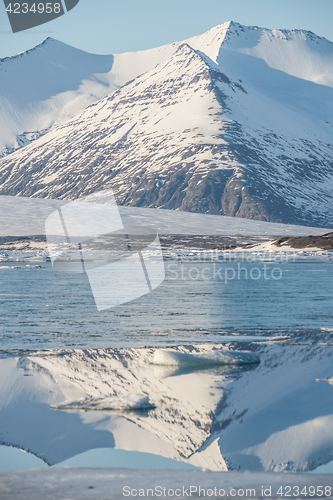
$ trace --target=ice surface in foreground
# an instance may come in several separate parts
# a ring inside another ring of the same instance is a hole
[[[295,491],[304,489],[311,492],[318,491],[318,495],[314,495],[310,498],[328,498],[320,495],[320,491],[325,491],[324,484],[326,488],[326,494],[332,491],[333,481],[332,475],[320,476],[314,476],[310,474],[284,474],[246,473],[238,472],[226,473],[199,471],[182,471],[150,470],[148,474],[141,470],[70,468],[51,468],[47,470],[8,472],[0,474],[0,490],[1,498],[9,498],[13,500],[22,500],[22,490],[26,498],[33,498],[34,500],[79,498],[93,500],[122,500],[127,497],[132,498],[140,498],[139,494],[144,498],[186,498],[223,498],[218,495],[222,489],[226,492],[224,498],[249,498],[256,499],[263,498],[262,489],[270,492],[269,499],[281,499],[281,491]],[[216,487],[217,495],[210,495]],[[7,491],[13,492],[8,496]],[[165,491],[165,495],[158,494]],[[244,496],[247,491],[249,496]]]
[[[256,363],[260,362],[259,356],[255,353],[244,351],[236,351],[232,352],[228,351],[213,351],[196,354],[184,353],[168,350],[156,350],[153,359],[152,364],[168,366],[174,366],[186,368],[186,367],[203,366],[222,365],[226,364],[239,365]]]
[[[98,398],[89,398],[77,401],[69,402],[58,405],[51,406],[52,409],[57,409],[62,410],[71,409],[94,410],[119,410],[126,411],[143,409],[154,408],[155,406],[150,403],[148,396],[141,394],[134,394],[136,393],[125,396],[113,396]]]

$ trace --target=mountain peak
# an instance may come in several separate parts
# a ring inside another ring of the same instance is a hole
[[[38,45],[36,46],[41,46],[51,42],[57,42],[57,40],[51,37],[48,37],[44,39],[43,42],[42,42]]]
[[[45,38],[42,42],[31,48],[16,54],[12,56],[8,56],[3,58],[0,58],[0,63],[11,60],[11,61],[16,59],[27,55],[37,50],[42,47],[44,47],[49,44],[53,42],[55,42],[62,43],[50,37]]]
[[[224,41],[229,29],[231,21],[213,27],[209,30],[201,35],[195,36],[184,41],[184,43],[188,44],[193,48],[207,55],[212,61],[216,62],[221,46]]]
[[[231,20],[229,23],[215,27],[224,33],[217,55],[216,50],[214,61],[223,66],[227,63],[233,62],[236,72],[243,66],[251,67],[250,71],[253,72],[254,65],[258,65],[260,59],[270,68],[281,71],[295,77],[322,85],[333,87],[333,43],[310,32],[303,30],[269,29],[256,26],[244,26]],[[240,72],[245,72],[243,67]]]

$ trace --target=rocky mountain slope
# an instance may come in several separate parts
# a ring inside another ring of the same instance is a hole
[[[0,194],[68,199],[113,187],[119,204],[216,214],[277,222],[324,226],[332,226],[333,158],[332,120],[333,112],[333,44],[309,32],[273,30],[245,27],[231,21],[185,43],[153,49],[151,62],[158,63],[152,70],[147,63],[147,54],[138,56],[136,68],[148,70],[122,86],[65,123],[56,127],[28,146],[0,160]],[[132,54],[121,60],[125,67],[136,57]]]

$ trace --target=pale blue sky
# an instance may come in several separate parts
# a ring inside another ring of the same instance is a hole
[[[233,20],[246,25],[255,25],[269,28],[304,29],[312,31],[333,41],[333,0],[160,0],[80,0],[79,4],[70,12],[60,18],[39,27],[12,35],[2,0],[0,6],[0,57],[10,56],[34,46],[49,36],[89,52],[103,54],[118,53],[150,48],[180,40],[202,33],[213,27],[226,21]]]

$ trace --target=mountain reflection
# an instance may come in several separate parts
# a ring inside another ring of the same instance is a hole
[[[204,369],[151,365],[154,349],[144,348],[140,349],[76,350],[62,352],[32,353],[27,356],[0,359],[0,443],[29,451],[51,466],[93,449],[107,448],[148,453],[211,470],[239,469],[273,471],[289,470],[294,471],[311,470],[332,460],[333,436],[332,390],[331,384],[315,381],[331,377],[332,355],[330,346],[317,345],[325,340],[323,334],[307,340],[309,345],[262,343],[241,344],[242,349],[251,350],[260,356],[260,364],[211,366]],[[173,348],[183,353],[210,352],[222,345],[202,345]],[[227,346],[233,350],[239,350],[237,343]]]

